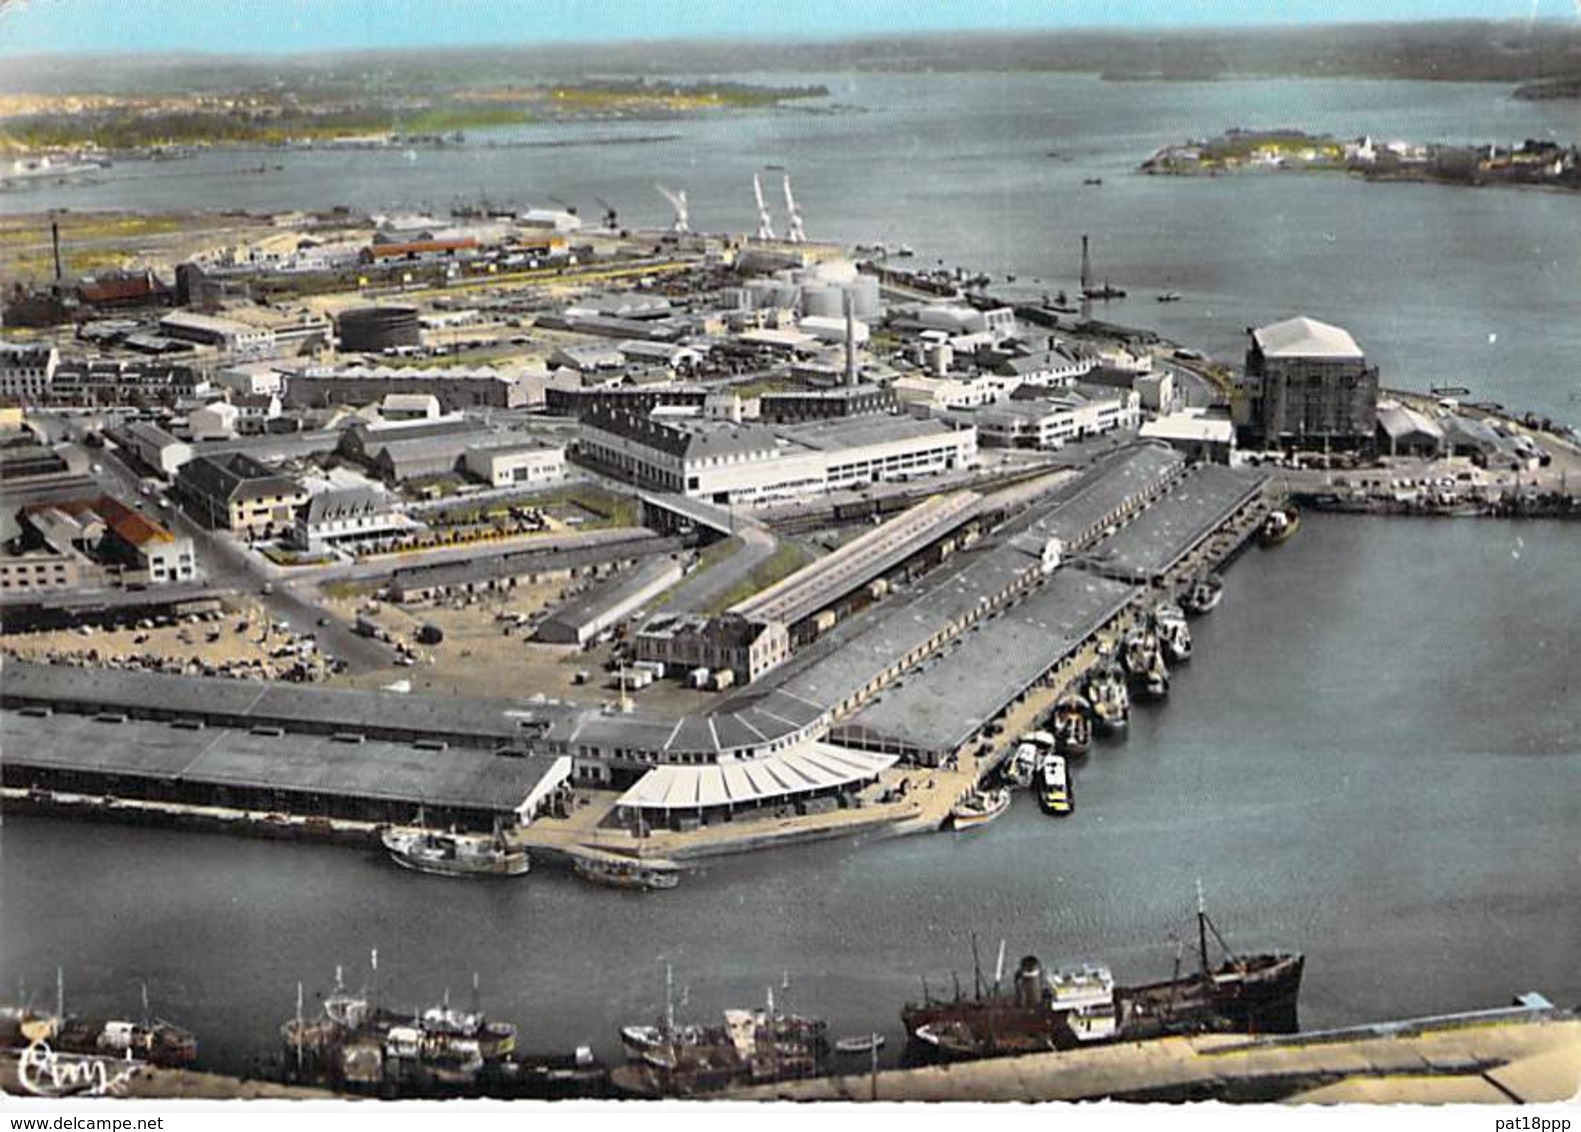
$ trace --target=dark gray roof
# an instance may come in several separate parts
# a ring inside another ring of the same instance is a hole
[[[831,732],[830,741],[873,746],[898,744],[917,751],[944,752],[958,748],[1048,669],[1079,646],[1085,637],[1130,601],[1139,591],[1130,585],[1063,568],[1005,611],[974,627]]]
[[[1096,463],[1073,482],[1059,489],[1051,500],[1036,507],[1030,520],[1021,522],[1022,531],[1011,541],[1029,555],[1040,555],[1048,538],[1057,537],[1069,546],[1092,534],[1093,528],[1104,523],[1129,502],[1152,494],[1184,468],[1186,458],[1164,444],[1144,443],[1128,447]]]
[[[817,450],[838,450],[873,444],[918,438],[947,436],[955,431],[941,421],[923,420],[901,415],[871,415],[833,419],[805,424],[775,426],[774,430],[779,436],[805,447]]]
[[[391,500],[383,491],[370,487],[334,488],[311,496],[306,507],[306,523],[313,524],[362,515],[379,514],[391,509]]]
[[[600,617],[607,611],[661,581],[667,573],[679,573],[679,565],[672,556],[650,556],[634,568],[616,573],[589,588],[563,605],[544,621],[544,625],[554,624],[576,630]]]
[[[130,670],[43,665],[11,660],[0,671],[0,705],[47,704],[65,710],[89,712],[114,709],[136,716],[201,717],[242,726],[273,725],[292,731],[310,727],[370,734],[429,736],[489,745],[523,740],[540,723],[547,723],[553,711],[514,700],[419,696],[214,677],[185,676]]]
[[[1171,568],[1236,510],[1259,493],[1268,476],[1254,470],[1233,470],[1216,464],[1198,467],[1114,534],[1102,540],[1083,557],[1098,572],[1135,581],[1151,580]]]
[[[282,475],[244,453],[233,452],[214,456],[197,456],[182,466],[177,475],[180,480],[207,497],[226,500],[293,495],[301,490],[300,483],[290,477]]]

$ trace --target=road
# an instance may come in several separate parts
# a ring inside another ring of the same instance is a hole
[[[688,576],[672,594],[666,607],[678,611],[705,612],[713,602],[749,578],[753,570],[772,556],[778,548],[778,538],[760,521],[735,513],[735,537],[740,540],[738,548],[728,557]]]

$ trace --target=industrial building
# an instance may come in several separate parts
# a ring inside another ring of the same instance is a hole
[[[176,437],[158,426],[146,421],[132,421],[113,434],[116,442],[133,454],[142,464],[167,478],[173,478],[182,466],[193,458],[194,453],[191,444]]]
[[[155,520],[107,495],[94,498],[43,502],[24,507],[20,514],[22,555],[0,558],[0,591],[32,591],[61,588],[67,585],[98,585],[117,584],[140,587],[193,581],[198,574],[192,539],[176,535]]]
[[[1137,591],[1129,585],[1069,570],[1059,570],[1020,599],[1012,603],[988,625],[978,625],[922,663],[915,677],[893,686],[830,731],[832,743],[891,754],[925,765],[935,765],[964,745],[1035,685],[1062,680],[1066,666],[1092,635],[1105,629],[1133,599]]]
[[[234,319],[204,314],[188,310],[178,310],[164,316],[159,321],[160,332],[170,338],[213,347],[224,352],[237,355],[258,357],[274,353],[276,348],[275,334],[271,328],[254,326]]]
[[[669,556],[651,558],[629,571],[613,575],[573,598],[541,622],[534,638],[545,643],[585,645],[632,614],[681,579],[683,570],[680,561]]]
[[[899,417],[859,417],[771,429],[761,425],[693,419],[660,419],[594,408],[585,418],[580,450],[583,458],[623,475],[639,485],[722,503],[754,503],[793,498],[883,481],[908,479],[973,467],[977,463],[976,430]]]
[[[450,474],[457,470],[468,449],[484,442],[493,435],[480,424],[454,415],[436,420],[358,422],[342,434],[337,450],[345,458],[369,468],[390,484],[415,479]]]
[[[1445,430],[1432,418],[1408,406],[1395,402],[1378,405],[1377,448],[1380,455],[1437,458],[1446,447]]]
[[[1251,330],[1236,420],[1259,445],[1309,447],[1330,445],[1343,448],[1362,448],[1372,442],[1376,427],[1379,380],[1377,367],[1368,365],[1364,354],[1348,331],[1305,317],[1297,317]]]
[[[528,824],[569,773],[569,760],[544,755],[504,754],[464,747],[449,748],[444,740],[428,736],[413,743],[368,739],[360,729],[325,735],[287,733],[278,727],[241,729],[147,722],[113,712],[82,716],[36,708],[0,712],[0,729],[9,755],[0,771],[6,787],[112,796],[128,800],[381,823],[411,822],[420,807],[431,821],[484,831],[498,824]]]
[[[1129,390],[1112,390],[1089,387],[1037,400],[1008,400],[979,409],[971,416],[984,446],[1041,450],[1059,449],[1065,443],[1136,426],[1140,420],[1140,396]]]
[[[392,393],[433,394],[446,413],[471,408],[517,408],[525,406],[529,392],[517,377],[486,367],[429,369],[358,366],[344,367],[313,366],[286,376],[285,405],[304,408],[320,408],[335,405],[360,406],[375,403]]]
[[[730,671],[734,682],[750,684],[789,658],[792,643],[784,622],[744,616],[737,612],[729,611],[717,617],[681,612],[664,612],[648,620],[632,637],[636,659],[665,665],[667,674],[688,673],[702,668],[712,673]]]
[[[463,462],[467,472],[493,487],[517,486],[533,487],[560,481],[566,477],[565,447],[522,438],[501,437],[501,443],[469,447],[464,451]]]
[[[1189,461],[1228,464],[1233,461],[1236,448],[1234,422],[1222,411],[1194,407],[1161,416],[1144,424],[1139,431],[1139,439],[1160,441],[1181,452]]]
[[[390,305],[354,308],[344,311],[334,320],[339,350],[344,353],[381,353],[401,347],[417,347],[422,343],[418,309],[412,306]]]

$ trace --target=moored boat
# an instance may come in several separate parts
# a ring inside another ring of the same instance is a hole
[[[1077,1048],[1081,1046],[1211,1032],[1292,1033],[1298,1029],[1296,1008],[1304,964],[1302,955],[1278,951],[1239,956],[1228,948],[1199,905],[1200,966],[1196,972],[1177,972],[1172,979],[1134,986],[1118,986],[1106,966],[1088,964],[1047,975],[1035,955],[1022,959],[1007,994],[996,980],[970,998],[931,999],[924,986],[924,1001],[905,1005],[901,1017],[916,1050],[947,1059],[968,1059]],[[1228,956],[1216,966],[1209,962],[1206,936],[1211,932]]]
[[[511,847],[497,829],[492,836],[464,834],[453,831],[438,831],[420,825],[413,827],[394,827],[385,831],[380,839],[396,863],[418,872],[447,876],[484,876],[511,877],[525,875],[531,865],[525,850]]]
[[[1192,640],[1184,611],[1174,603],[1163,603],[1156,607],[1153,614],[1153,623],[1161,649],[1168,661],[1175,663],[1185,662],[1191,658]]]
[[[957,831],[972,829],[988,824],[999,817],[1009,808],[1011,801],[1011,792],[1006,786],[995,789],[980,788],[973,791],[954,806],[950,813],[951,827]]]
[[[1026,787],[1031,785],[1035,772],[1039,751],[1038,745],[1028,736],[1021,740],[1013,753],[1004,763],[1003,776],[1009,784],[1019,787]]]
[[[1065,756],[1079,757],[1089,750],[1092,732],[1092,724],[1085,702],[1076,696],[1066,696],[1057,703],[1054,712],[1054,732],[1056,739],[1056,750]]]
[[[1111,664],[1094,670],[1088,675],[1084,689],[1094,722],[1099,728],[1112,732],[1126,728],[1129,718],[1130,700],[1124,676],[1117,665]]]
[[[1187,614],[1204,615],[1216,609],[1223,597],[1223,581],[1217,575],[1209,574],[1192,581],[1180,599],[1179,605]]]
[[[577,856],[574,860],[573,867],[577,875],[594,883],[614,888],[641,891],[665,890],[677,888],[680,878],[678,870],[641,861]]]
[[[837,1053],[848,1055],[870,1053],[883,1049],[886,1041],[884,1035],[877,1033],[845,1037],[836,1040],[834,1047]]]
[[[1272,509],[1265,518],[1259,533],[1259,541],[1263,546],[1268,547],[1279,545],[1292,538],[1299,528],[1301,521],[1300,511],[1292,504],[1287,504],[1281,507]]]
[[[1074,811],[1074,794],[1065,760],[1060,754],[1045,754],[1040,764],[1038,775],[1038,801],[1044,812],[1056,816],[1065,816]]]

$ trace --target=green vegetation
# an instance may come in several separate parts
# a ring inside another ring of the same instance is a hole
[[[750,574],[711,602],[705,612],[715,616],[733,605],[762,591],[789,576],[814,560],[818,555],[806,546],[783,539],[773,554],[755,567]]]

